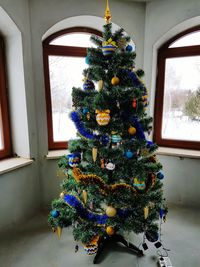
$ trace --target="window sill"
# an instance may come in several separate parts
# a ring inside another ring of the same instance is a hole
[[[33,163],[33,160],[31,159],[22,158],[18,157],[20,158],[13,158],[5,159],[0,161],[0,175],[17,169],[31,164]]]
[[[45,156],[47,160],[51,160],[54,159],[52,160],[58,159],[65,155],[69,153],[69,151],[67,150],[51,150],[53,151],[48,151],[48,154]]]
[[[183,158],[189,158],[196,159],[200,159],[200,151],[196,150],[181,149],[177,148],[161,147],[159,147],[156,153],[158,155],[162,155],[173,156]]]

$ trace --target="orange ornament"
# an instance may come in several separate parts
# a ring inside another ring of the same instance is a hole
[[[114,229],[112,228],[114,227],[108,226],[106,228],[106,233],[109,235],[114,235],[115,233]]]
[[[107,125],[110,121],[110,110],[106,110],[100,111],[101,110],[96,110],[97,116],[96,114],[96,119],[97,123],[101,126],[103,126]]]
[[[134,135],[136,132],[136,128],[131,126],[130,126],[128,130],[128,131],[130,135]]]
[[[120,81],[120,79],[116,76],[114,76],[111,81],[112,85],[118,85]]]

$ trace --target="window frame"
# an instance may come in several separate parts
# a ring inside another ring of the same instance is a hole
[[[200,141],[196,141],[171,139],[166,139],[162,138],[162,121],[163,115],[164,93],[165,71],[165,65],[166,59],[171,58],[183,57],[200,55],[200,45],[187,46],[183,47],[179,47],[169,48],[169,46],[177,40],[193,32],[200,31],[200,25],[193,27],[188,29],[178,34],[169,40],[163,45],[158,49],[157,67],[156,92],[155,96],[154,119],[154,127],[153,140],[160,146],[166,147],[181,148],[189,149],[200,150]]]
[[[12,148],[11,141],[10,126],[9,113],[8,98],[8,94],[6,76],[6,69],[5,50],[4,41],[2,36],[0,34],[0,105],[2,121],[2,126],[1,124],[2,130],[2,134],[3,134],[2,138],[4,146],[4,148],[0,150],[0,159],[3,159],[12,156]]]
[[[50,44],[51,41],[63,35],[74,33],[88,33],[97,35],[101,37],[102,37],[102,33],[99,31],[92,28],[84,27],[74,27],[66,29],[57,32],[53,34],[46,38],[43,42],[43,54],[44,76],[45,87],[46,101],[46,109],[47,119],[48,141],[48,146],[49,150],[63,149],[67,149],[68,145],[68,141],[54,141],[53,136],[53,126],[52,111],[51,90],[50,85],[49,68],[49,64],[48,57],[53,55],[54,56],[63,56],[82,57],[86,57],[87,53],[87,47],[64,46],[60,45],[54,45]]]

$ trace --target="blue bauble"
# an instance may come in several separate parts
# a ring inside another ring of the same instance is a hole
[[[110,141],[109,136],[105,135],[102,135],[102,137],[101,135],[99,139],[100,143],[101,143],[106,146],[109,142]]]
[[[158,240],[159,236],[159,234],[155,231],[147,231],[145,235],[146,235],[147,240],[151,242],[156,242]]]
[[[83,85],[83,89],[86,91],[90,90],[94,90],[95,88],[95,87],[94,83],[90,80],[86,80]]]
[[[160,173],[157,173],[157,177],[160,181],[161,180],[164,178],[164,174],[162,172],[158,172]]]
[[[126,47],[126,51],[131,52],[133,49],[134,48],[130,45],[129,45]]]
[[[90,57],[86,56],[85,61],[86,64],[89,64],[89,58]]]
[[[83,114],[86,115],[89,111],[89,109],[87,108],[83,108]]]
[[[131,159],[134,155],[135,154],[131,151],[129,150],[125,152],[125,154],[126,158]]]
[[[60,214],[59,211],[55,210],[53,210],[52,212],[51,210],[51,215],[53,218],[57,218],[59,215]]]
[[[69,166],[72,167],[77,167],[78,165],[81,161],[81,154],[79,153],[72,153],[67,155],[68,159]]]
[[[161,208],[160,208],[159,213],[161,220],[165,214],[165,210]]]

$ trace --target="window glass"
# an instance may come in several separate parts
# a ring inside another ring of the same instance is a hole
[[[90,41],[91,34],[83,33],[70,33],[72,34],[68,34],[60,36],[56,38],[52,41],[49,43],[52,45],[72,46],[77,47],[92,47],[96,46]]]
[[[198,32],[194,32],[184,36],[177,40],[169,46],[169,48],[182,47],[198,45],[200,45],[200,31],[196,31]]]
[[[196,141],[200,141],[200,56],[186,56],[188,57],[168,58],[166,60],[165,70],[164,93],[164,98],[162,132],[162,138],[167,139],[185,140]]]
[[[65,141],[70,139],[76,137],[76,129],[73,123],[69,117],[69,115],[72,109],[72,99],[71,95],[72,91],[72,87],[82,87],[83,82],[82,81],[83,77],[82,73],[83,69],[87,67],[85,62],[85,58],[81,57],[54,56],[49,56],[50,87],[52,106],[53,133],[53,137],[54,141]]]

